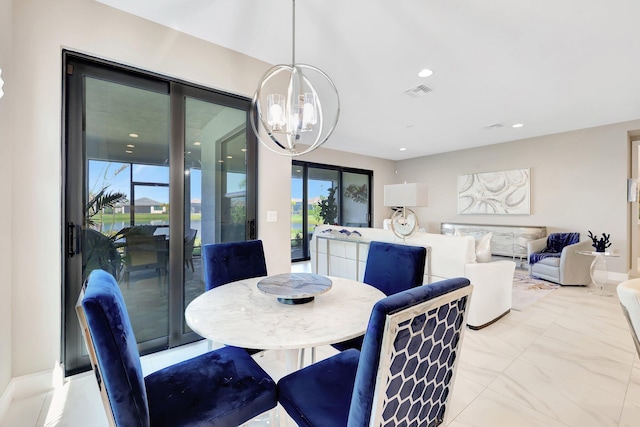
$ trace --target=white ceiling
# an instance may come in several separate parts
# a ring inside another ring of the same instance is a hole
[[[325,147],[397,160],[567,131],[640,118],[640,0],[297,0],[296,5],[296,62],[312,64],[326,72],[334,81],[340,94],[341,114],[337,129]],[[98,0],[103,3],[274,64],[291,62],[291,0]],[[422,97],[411,97],[403,92],[422,83],[433,90]],[[435,71],[434,75],[424,79],[417,77],[417,71],[426,67]],[[488,129],[484,126],[498,123],[504,127]],[[521,122],[525,126],[516,130],[510,126]]]

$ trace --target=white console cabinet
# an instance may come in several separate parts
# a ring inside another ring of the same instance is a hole
[[[315,244],[314,247],[315,257],[311,257],[316,260],[312,265],[313,273],[342,277],[358,281],[363,281],[369,244],[369,240],[353,238],[343,238],[332,236],[314,235]]]

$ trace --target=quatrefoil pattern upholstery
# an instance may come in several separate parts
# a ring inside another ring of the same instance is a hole
[[[466,278],[454,278],[397,293],[381,300],[374,306],[361,351],[350,349],[284,377],[278,383],[280,404],[299,426],[347,427],[382,426],[436,426],[443,423],[452,389],[464,330],[465,318],[472,287]]]

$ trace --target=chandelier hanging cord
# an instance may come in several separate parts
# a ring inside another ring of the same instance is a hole
[[[269,69],[261,79],[252,99],[250,119],[251,127],[261,144],[275,153],[290,156],[297,156],[308,153],[323,144],[333,132],[338,120],[340,108],[339,98],[336,87],[327,74],[315,67],[307,64],[296,64],[296,17],[295,0],[292,0],[292,34],[291,55],[292,61],[290,65],[276,65]],[[296,147],[299,143],[307,147],[306,149]],[[260,135],[268,135],[268,140]]]

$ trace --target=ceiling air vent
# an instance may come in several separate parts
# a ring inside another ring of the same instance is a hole
[[[495,124],[491,124],[484,126],[483,127],[483,128],[489,130],[501,128],[503,127],[503,124],[499,123],[493,123]]]
[[[405,93],[412,96],[417,97],[425,95],[427,93],[432,91],[432,89],[424,85],[419,85],[415,87],[407,90],[405,90]]]

